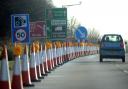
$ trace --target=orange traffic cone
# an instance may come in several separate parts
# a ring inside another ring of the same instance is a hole
[[[65,57],[67,63],[68,61],[68,46],[66,41],[65,48]]]
[[[5,45],[3,47],[2,55],[1,66],[0,79],[0,89],[11,89],[11,85],[9,73],[8,59],[7,49]]]
[[[31,49],[31,53],[30,58],[31,56],[30,63],[30,76],[32,81],[35,82],[40,82],[40,81],[37,76],[36,64],[35,57],[35,49],[34,44],[33,42]]]
[[[47,52],[47,61],[48,65],[48,69],[50,72],[52,68],[51,61],[50,49],[48,49]]]
[[[32,84],[30,76],[29,62],[28,52],[28,48],[26,44],[25,46],[24,53],[22,61],[22,76],[23,82],[23,86],[34,86],[34,84]]]
[[[63,48],[63,44],[61,44],[61,55],[62,65],[64,62],[64,53]]]
[[[44,52],[44,69],[46,73],[49,73],[48,65],[47,58],[47,48],[45,44],[43,48]]]
[[[65,64],[67,60],[66,55],[66,42],[64,45],[63,51],[64,49],[64,62]]]
[[[21,71],[21,59],[20,58],[21,52],[18,51],[21,51],[21,47],[17,45],[16,44],[14,49],[15,57],[15,61],[13,73],[12,80],[12,89],[23,89],[22,75],[20,74],[22,74]],[[20,53],[17,53],[18,52]]]
[[[62,47],[61,45],[60,52],[60,57],[61,61],[60,59],[61,63],[62,66],[63,63],[62,53],[63,54],[62,50],[63,52]]]
[[[47,52],[47,56],[48,60],[47,61],[48,65],[48,69],[51,71],[52,70],[52,66],[51,55],[51,42],[50,45],[48,48]]]
[[[51,57],[51,70],[54,70],[55,67],[54,66],[53,53],[53,43],[51,43],[50,55]]]
[[[53,57],[54,67],[56,68],[57,67],[57,63],[56,54],[56,46],[54,42],[53,45]]]
[[[56,51],[56,56],[57,62],[57,66],[59,66],[59,59],[60,61],[59,54],[59,49],[58,51],[59,48],[57,46]]]
[[[41,75],[45,76],[46,74],[44,68],[44,63],[43,65],[44,57],[44,51],[42,49],[42,44],[40,44],[40,55],[39,53],[40,57],[40,63]]]
[[[40,67],[39,57],[39,53],[37,53],[35,54],[36,58],[36,64],[37,74],[38,78],[41,78],[41,74]]]
[[[40,48],[36,49],[35,57],[36,63],[37,74],[38,78],[43,78],[43,76],[41,75],[40,62],[40,58],[39,49]],[[39,44],[36,44],[36,46],[39,46]]]

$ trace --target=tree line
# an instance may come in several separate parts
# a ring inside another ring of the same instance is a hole
[[[0,0],[0,11],[1,9],[0,16],[0,39],[1,37],[0,41],[1,40],[5,39],[10,38],[11,34],[11,15],[14,14],[29,14],[30,16],[30,21],[45,20],[45,9],[55,7],[53,4],[52,0]]]

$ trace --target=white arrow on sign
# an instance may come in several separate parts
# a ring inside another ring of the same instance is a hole
[[[78,31],[81,35],[82,38],[86,37],[85,36],[85,34],[80,31],[82,30],[78,29]]]

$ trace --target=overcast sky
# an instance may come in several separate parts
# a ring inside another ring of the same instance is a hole
[[[123,36],[123,37],[128,39],[128,1],[126,0],[57,0],[53,0],[54,4],[59,7],[62,7],[62,5],[67,5],[80,3],[78,2],[81,1],[82,3],[82,4],[77,6],[67,7],[68,9],[68,18],[72,17],[73,16],[84,26],[88,29],[94,28],[100,32],[100,34],[111,33],[115,33],[122,34]]]

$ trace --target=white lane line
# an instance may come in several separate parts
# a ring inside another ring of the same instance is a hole
[[[128,70],[126,70],[122,69],[120,65],[116,64],[117,69],[118,68],[125,73],[128,74]]]
[[[123,70],[123,72],[128,74],[128,71],[127,70]]]

